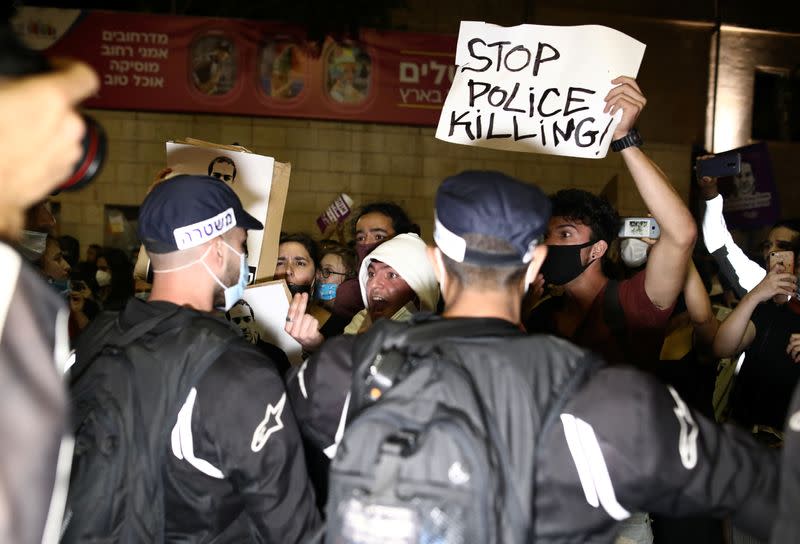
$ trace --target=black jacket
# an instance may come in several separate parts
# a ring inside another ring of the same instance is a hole
[[[167,542],[196,543],[240,542],[245,541],[290,543],[304,541],[320,522],[313,492],[306,472],[302,444],[281,377],[274,365],[257,347],[238,337],[212,365],[192,390],[176,420],[171,425],[171,441],[167,446],[164,474]],[[122,313],[121,322],[128,327],[171,309],[175,306],[166,302],[145,303],[132,298]],[[239,336],[232,328],[231,336]]]
[[[596,356],[565,341],[550,336],[525,336],[512,323],[482,320],[494,329],[493,337],[440,338],[441,350],[463,363],[475,377],[505,440],[522,504],[537,513],[534,531],[538,543],[611,542],[616,531],[616,520],[626,518],[629,512],[646,511],[674,516],[710,514],[721,516],[729,514],[742,529],[762,537],[767,536],[775,514],[778,463],[776,455],[733,427],[720,427],[690,410],[676,393],[652,378],[628,367],[600,367],[566,404],[560,415],[561,424],[553,426],[546,436],[538,437],[536,423],[552,394],[559,368]],[[340,337],[327,343],[289,379],[287,387],[303,433],[320,451],[331,447],[342,422],[343,407],[350,386],[353,351],[358,349],[359,337]],[[537,439],[542,440],[535,481],[533,453]]]

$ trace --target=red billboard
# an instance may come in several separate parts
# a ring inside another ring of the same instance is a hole
[[[23,8],[14,22],[16,30],[29,43],[51,56],[69,56],[85,60],[100,73],[102,89],[85,104],[92,108],[169,112],[192,112],[394,123],[435,126],[454,73],[456,37],[364,29],[357,40],[338,42],[328,38],[317,55],[309,55],[304,28],[268,22],[100,11]]]

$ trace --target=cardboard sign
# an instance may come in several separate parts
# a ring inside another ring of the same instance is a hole
[[[285,331],[286,319],[291,298],[286,282],[282,279],[262,283],[245,289],[243,301],[236,304],[227,314],[228,318],[234,323],[241,328],[244,338],[249,342],[256,345],[260,342],[268,342],[282,349],[286,354],[289,360],[293,365],[302,363],[302,346]]]
[[[594,25],[568,27],[525,25],[507,28],[481,22],[461,22],[456,58],[457,72],[439,120],[435,137],[449,142],[499,149],[588,158],[605,158],[613,132],[621,117],[621,111],[612,116],[603,112],[607,93],[615,86],[610,82],[618,76],[636,77],[646,45],[611,28]]]
[[[255,154],[239,146],[226,146],[190,139],[182,142],[166,142],[167,165],[182,173],[212,175],[230,186],[239,197],[246,211],[265,225],[264,231],[248,230],[248,265],[250,273],[248,284],[273,277],[279,238],[289,179],[290,165],[276,162],[273,158]]]

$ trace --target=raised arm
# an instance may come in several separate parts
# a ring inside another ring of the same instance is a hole
[[[713,344],[713,350],[716,357],[730,357],[746,349],[752,342],[755,336],[756,330],[750,319],[754,310],[760,303],[764,302],[777,295],[792,295],[796,289],[796,279],[793,275],[784,273],[782,265],[777,264],[758,285],[743,297],[731,314],[721,323]]]
[[[739,298],[752,289],[764,279],[766,272],[761,266],[747,257],[734,241],[727,227],[723,214],[723,199],[718,190],[716,178],[704,177],[697,181],[706,203],[702,224],[703,240],[708,251],[715,259],[720,269],[721,274],[733,288]]]
[[[662,171],[637,147],[628,147],[620,152],[646,206],[659,225],[661,233],[659,240],[651,250],[646,269],[645,292],[657,308],[666,308],[672,305],[685,284],[687,266],[697,235],[697,228],[689,210]],[[646,101],[634,78],[619,77],[611,82],[618,85],[606,97],[607,104],[606,111],[613,114],[618,108],[623,110],[623,118],[613,134],[614,141],[623,137],[632,129]]]

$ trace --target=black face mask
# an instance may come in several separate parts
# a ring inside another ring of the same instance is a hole
[[[540,271],[542,273],[546,283],[560,286],[568,283],[578,277],[585,269],[588,265],[584,266],[581,261],[581,250],[596,243],[591,241],[583,244],[567,245],[548,245],[548,253]]]
[[[293,298],[295,294],[307,293],[310,295],[312,287],[311,285],[303,285],[287,284],[289,290]]]

